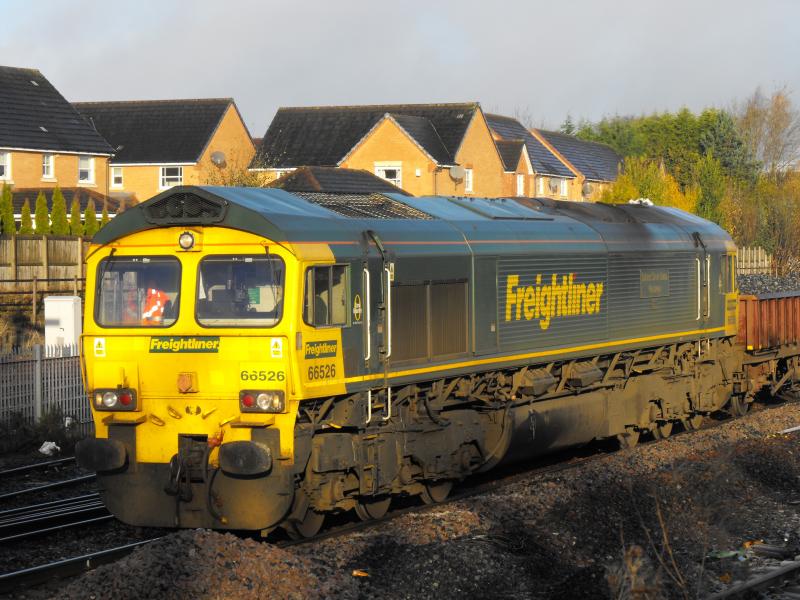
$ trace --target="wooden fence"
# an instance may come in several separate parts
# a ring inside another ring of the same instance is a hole
[[[737,273],[741,275],[760,274],[774,274],[773,256],[766,252],[765,248],[757,247],[739,247],[737,255]]]
[[[90,404],[83,386],[77,347],[55,347],[35,346],[31,349],[19,350],[6,355],[0,355],[0,423],[7,425],[13,422],[36,423],[47,413],[57,410],[65,420],[65,425],[84,433],[90,432],[92,425]]]
[[[60,285],[47,289],[69,291],[73,288],[72,281],[85,277],[84,262],[89,242],[83,238],[64,236],[25,235],[0,236],[0,293],[17,290],[19,281],[47,280]]]

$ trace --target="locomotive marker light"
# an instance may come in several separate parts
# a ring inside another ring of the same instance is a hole
[[[126,411],[131,411],[136,409],[136,395],[133,389],[119,388],[117,389],[96,389],[94,392],[94,405],[97,410]]]
[[[284,399],[284,392],[280,390],[244,390],[240,392],[240,404],[244,413],[245,412],[280,413],[284,411],[285,404]]]

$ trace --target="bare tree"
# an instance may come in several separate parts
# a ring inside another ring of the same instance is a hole
[[[800,112],[794,106],[791,99],[791,92],[785,86],[775,90],[768,98],[759,87],[743,103],[735,105],[734,109],[737,125],[753,154],[762,164],[765,171],[772,175],[782,173],[793,167],[800,157]]]

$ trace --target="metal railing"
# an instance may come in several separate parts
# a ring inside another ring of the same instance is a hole
[[[58,410],[65,420],[65,424],[82,433],[90,433],[92,425],[90,405],[82,383],[80,361],[77,346],[48,346],[36,345],[29,349],[17,349],[8,354],[0,355],[0,423],[8,423],[16,417],[27,423],[36,423],[47,413]]]

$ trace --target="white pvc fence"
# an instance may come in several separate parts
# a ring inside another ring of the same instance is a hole
[[[34,423],[50,411],[59,410],[63,418],[80,432],[87,433],[91,430],[91,412],[89,402],[82,383],[80,361],[77,348],[68,346],[35,346],[30,349],[18,350],[6,355],[0,355],[0,422],[7,423],[14,414],[21,416],[24,421]]]

